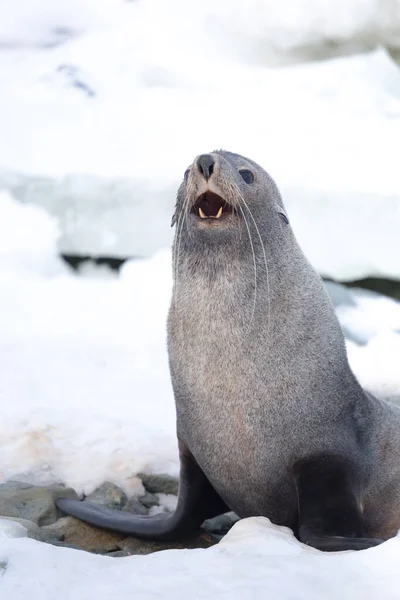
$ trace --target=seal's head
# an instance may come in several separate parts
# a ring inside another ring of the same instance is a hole
[[[282,227],[287,226],[288,222],[279,192],[272,178],[256,163],[237,154],[221,150],[197,156],[185,173],[184,179],[178,191],[176,209],[171,223],[177,225],[177,238],[182,238],[181,242],[190,235],[192,246],[195,241],[201,245],[213,246],[215,241],[219,246],[223,243],[247,239],[246,246],[249,242],[249,235],[254,240],[258,231],[268,232],[270,236],[282,235]]]

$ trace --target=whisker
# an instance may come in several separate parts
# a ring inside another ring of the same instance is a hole
[[[249,226],[245,215],[243,210],[240,205],[238,207],[242,214],[248,233],[250,243],[252,251],[254,271],[255,280],[254,283],[254,294],[253,307],[251,316],[250,321],[248,325],[248,330],[249,330],[254,317],[255,309],[256,305],[257,291],[257,271],[256,260],[253,243]]]
[[[174,255],[173,259],[174,277],[174,295],[175,309],[177,304],[178,289],[179,271],[179,266],[180,250],[182,235],[183,226],[185,219],[185,211],[186,207],[189,203],[188,196],[186,196],[179,216],[176,233],[176,237],[174,245]],[[177,244],[177,251],[175,249]]]
[[[239,188],[237,191],[238,195],[242,200],[250,215],[257,233],[262,249],[265,267],[266,272],[267,292],[268,314],[267,335],[269,338],[270,332],[271,303],[270,296],[270,289],[269,274],[268,263],[264,245],[259,229],[252,213],[249,207],[244,199],[240,193]]]

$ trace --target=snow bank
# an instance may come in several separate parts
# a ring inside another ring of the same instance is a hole
[[[95,29],[109,24],[117,7],[122,4],[122,0],[58,0],[54,2],[50,0],[2,0],[0,8],[0,49],[16,49],[37,47],[50,48],[67,42],[71,39]]]
[[[23,205],[3,195],[0,205],[0,238],[14,231],[12,252],[0,243],[0,275],[2,292],[0,296],[0,402],[2,409],[0,428],[0,445],[3,451],[0,469],[0,480],[18,478],[37,484],[64,481],[78,491],[88,493],[106,480],[114,482],[130,494],[141,490],[136,474],[143,471],[178,473],[174,402],[169,376],[166,348],[166,320],[171,291],[170,251],[163,251],[152,259],[126,262],[117,278],[92,267],[85,277],[72,274],[59,263],[55,255],[56,225],[40,208]],[[382,397],[400,397],[400,376],[398,366],[400,337],[400,304],[377,295],[351,290],[351,302],[337,308],[342,325],[365,345],[348,345],[351,363],[362,384]]]
[[[178,31],[186,44],[205,33],[219,50],[239,60],[282,60],[303,57],[313,58],[336,51],[340,52],[382,44],[395,47],[399,45],[400,25],[400,0],[326,0],[322,2],[315,0],[283,0],[278,3],[273,0],[248,0],[245,4],[239,0],[203,0],[201,8],[194,3],[183,0],[169,0],[168,4],[160,0],[141,0],[132,8],[125,8],[123,0],[59,0],[55,3],[50,0],[36,0],[34,4],[29,0],[2,0],[0,12],[0,44],[4,47],[23,47],[28,45],[46,47],[65,43],[74,37],[117,22],[122,16],[151,23],[157,28],[165,24],[168,31]]]
[[[56,597],[107,600],[112,596],[121,600],[147,600],[158,598],[178,600],[210,598],[236,600],[263,600],[267,598],[278,598],[284,600],[323,600],[352,599],[375,600],[379,598],[398,600],[400,580],[398,557],[400,546],[399,536],[375,548],[359,552],[323,553],[300,544],[288,529],[274,526],[265,518],[253,518],[239,521],[218,545],[206,550],[167,550],[147,556],[135,556],[124,558],[110,558],[57,547],[18,537],[21,533],[13,524],[2,537],[1,529],[7,527],[7,522],[0,522],[0,563],[1,587],[4,597],[23,600],[28,596],[33,600],[52,600]],[[14,527],[16,540],[12,537]]]
[[[48,265],[57,262],[52,244],[58,233],[53,222],[38,207],[22,206],[9,198],[0,204],[0,232],[15,231],[12,255],[0,246],[0,272],[2,292],[0,296],[0,402],[2,409],[0,428],[0,444],[4,451],[0,469],[0,480],[15,477],[45,483],[64,479],[80,491],[91,490],[104,480],[120,481],[128,494],[138,490],[137,471],[156,469],[176,475],[178,470],[175,432],[175,413],[167,363],[165,322],[171,289],[170,252],[162,253],[150,261],[139,261],[125,265],[119,278],[85,278],[72,275],[65,269],[49,272]],[[41,257],[43,268],[33,264],[32,251],[48,248]]]
[[[46,4],[32,16],[32,8],[22,11],[21,1],[4,3],[0,11],[13,11],[16,49],[0,52],[0,73],[3,83],[0,101],[0,185],[21,200],[43,205],[57,216],[62,233],[58,245],[62,252],[115,256],[148,256],[171,242],[169,223],[176,189],[184,171],[195,155],[220,146],[252,157],[270,171],[280,186],[300,242],[320,274],[346,280],[372,275],[400,278],[397,241],[400,217],[400,183],[396,143],[400,133],[400,70],[384,50],[324,62],[280,68],[265,68],[267,50],[318,45],[322,39],[358,39],[358,35],[387,42],[400,25],[399,0],[343,2],[339,11],[336,2],[301,2],[301,11],[295,1],[235,3],[205,1],[200,8],[182,0],[143,0],[132,3],[104,0],[99,5],[87,0],[78,12],[76,2]],[[62,21],[75,34],[51,48],[22,49],[17,41],[24,39],[27,22],[44,42]]]
[[[57,256],[56,244],[59,234],[55,220],[50,217],[43,208],[31,205],[25,206],[14,201],[8,193],[0,190],[0,274],[5,277],[4,270],[16,272],[23,272],[24,276],[28,276],[40,274],[49,275],[68,272],[65,266]]]

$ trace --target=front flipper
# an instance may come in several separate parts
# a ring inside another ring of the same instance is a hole
[[[299,516],[299,540],[320,550],[329,551],[358,550],[366,549],[381,544],[383,540],[364,537],[364,529],[363,518],[359,500],[359,491],[358,474],[354,466],[346,459],[331,455],[322,455],[315,458],[302,461],[295,466],[295,477],[297,488]]]
[[[213,488],[185,445],[181,441],[179,445],[180,457],[180,477],[177,509],[172,513],[164,513],[153,516],[135,515],[126,512],[110,509],[93,503],[67,499],[59,499],[56,503],[61,510],[90,524],[103,528],[144,539],[164,541],[175,541],[186,538],[197,530],[204,520],[228,511],[229,509]]]

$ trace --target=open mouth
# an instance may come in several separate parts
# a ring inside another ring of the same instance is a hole
[[[212,192],[207,191],[198,198],[192,209],[193,213],[202,219],[219,219],[233,213],[233,207],[225,201],[222,197]]]

